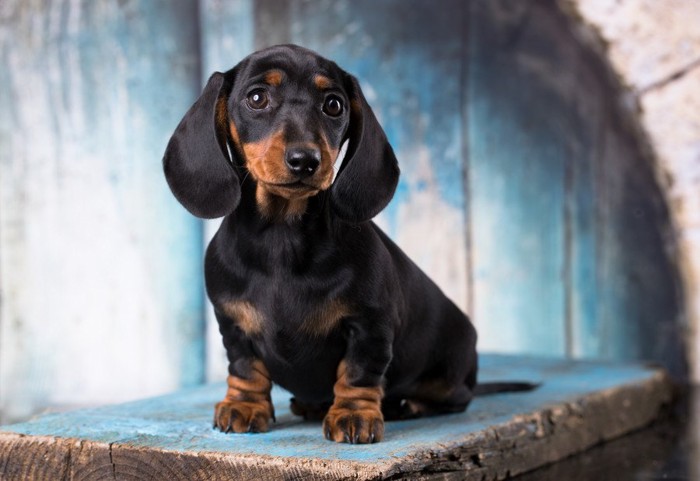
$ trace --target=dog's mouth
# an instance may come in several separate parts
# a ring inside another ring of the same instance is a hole
[[[286,183],[282,183],[266,182],[267,185],[276,187],[294,190],[302,189],[306,189],[319,190],[316,186],[306,183],[300,180],[294,181]]]
[[[321,189],[320,187],[300,180],[289,182],[267,182],[259,179],[259,182],[271,193],[287,199],[307,198],[317,194]]]

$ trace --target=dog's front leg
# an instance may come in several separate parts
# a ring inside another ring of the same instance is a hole
[[[263,362],[254,355],[250,340],[232,321],[217,315],[219,322],[229,363],[229,375],[227,379],[228,387],[224,399],[215,405],[214,427],[224,432],[264,432],[268,430],[269,420],[275,419],[273,406],[270,394],[272,383],[268,372]]]
[[[382,441],[384,433],[384,421],[381,409],[384,375],[391,358],[391,331],[383,322],[374,322],[367,319],[354,319],[346,324],[348,328],[348,342],[345,356],[337,368],[337,376],[334,388],[334,401],[323,422],[325,438],[336,442],[359,443],[370,443]]]
[[[270,396],[271,382],[266,369],[260,360],[253,360],[246,374],[240,373],[229,375],[227,379],[228,388],[224,399],[215,405],[215,411],[214,426],[222,431],[239,433],[248,432],[268,432],[269,419],[274,419],[274,411]]]

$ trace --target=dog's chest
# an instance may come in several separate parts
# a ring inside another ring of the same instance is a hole
[[[339,298],[323,298],[309,299],[302,293],[287,292],[283,294],[271,292],[267,293],[258,291],[255,296],[245,297],[223,301],[217,307],[229,318],[250,338],[266,338],[273,341],[276,336],[292,336],[299,339],[307,338],[320,339],[327,338],[331,333],[339,328],[341,320],[352,313],[348,304]]]
[[[344,349],[342,319],[352,314],[349,305],[340,298],[307,295],[294,289],[283,289],[276,291],[269,289],[257,290],[253,296],[224,302],[218,308],[250,338],[256,352],[267,368],[273,381],[291,392],[298,398],[308,401],[319,402],[331,399],[336,367],[341,360]]]
[[[230,318],[250,337],[269,337],[275,333],[292,334],[296,337],[325,338],[338,327],[339,321],[353,313],[348,301],[354,275],[350,267],[334,261],[340,257],[332,243],[322,243],[317,236],[313,244],[297,232],[272,231],[263,236],[244,235],[236,239],[234,261],[227,270],[229,275],[218,278],[219,309]]]

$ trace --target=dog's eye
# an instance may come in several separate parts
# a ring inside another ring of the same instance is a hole
[[[337,117],[341,115],[343,111],[343,104],[342,100],[338,97],[333,95],[329,95],[326,99],[323,106],[323,112],[327,115],[333,117]]]
[[[251,109],[258,110],[262,110],[266,108],[269,103],[269,98],[268,93],[264,90],[260,89],[256,89],[249,93],[246,99],[247,104]]]

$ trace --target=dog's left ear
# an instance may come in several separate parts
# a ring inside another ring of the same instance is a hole
[[[384,209],[394,195],[399,177],[399,168],[396,158],[384,132],[367,102],[355,77],[346,74],[345,87],[350,99],[350,122],[347,135],[349,141],[345,159],[331,190],[330,200],[333,211],[338,217],[348,222],[357,223],[368,221]]]

